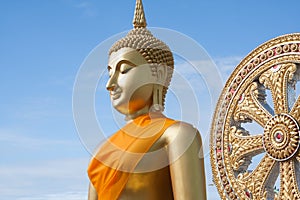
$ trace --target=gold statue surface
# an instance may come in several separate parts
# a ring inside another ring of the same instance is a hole
[[[222,199],[253,199],[257,200],[266,199],[296,200],[300,198],[299,183],[299,169],[300,160],[299,145],[300,128],[299,130],[300,117],[299,113],[300,97],[296,99],[297,87],[297,83],[300,79],[300,34],[297,33],[278,37],[267,42],[257,48],[246,57],[236,68],[226,83],[219,100],[214,116],[211,132],[211,161],[215,184]],[[260,158],[257,166],[251,166],[251,162],[257,163],[256,158]],[[279,190],[273,187],[280,184]]]
[[[127,124],[111,137],[94,156],[90,164],[88,171],[91,182],[89,192],[89,200],[106,199],[124,199],[165,200],[170,199],[185,200],[206,199],[204,163],[200,133],[192,125],[166,118],[163,114],[166,93],[172,76],[174,65],[173,54],[167,45],[153,36],[151,32],[146,28],[146,21],[141,0],[137,0],[133,23],[134,27],[126,36],[115,43],[110,49],[108,67],[109,79],[106,86],[110,94],[112,104],[115,109],[126,116]]]

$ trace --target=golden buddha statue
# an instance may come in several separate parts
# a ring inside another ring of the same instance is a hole
[[[204,166],[204,160],[202,152],[202,142],[199,132],[192,125],[167,118],[163,114],[165,97],[172,76],[174,65],[173,54],[167,45],[153,36],[151,32],[146,28],[146,22],[143,7],[141,0],[137,0],[133,24],[134,28],[126,36],[115,43],[110,49],[108,65],[109,79],[106,86],[110,94],[113,107],[118,111],[126,116],[127,124],[107,140],[101,147],[90,163],[88,170],[90,179],[89,200],[103,199],[107,200],[122,199],[139,200],[166,200],[170,199],[183,200],[206,200],[206,190]]]

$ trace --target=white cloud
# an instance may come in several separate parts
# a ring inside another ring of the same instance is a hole
[[[87,17],[93,17],[97,16],[97,12],[94,7],[90,1],[82,1],[82,2],[75,5],[75,7],[81,9],[83,11],[83,15]]]
[[[8,115],[9,117],[13,117],[15,119],[19,119],[31,121],[35,120],[38,121],[42,120],[47,119],[47,121],[52,120],[72,117],[72,114],[68,109],[72,108],[65,107],[65,103],[66,99],[60,98],[55,98],[51,96],[44,96],[40,97],[34,96],[32,97],[27,97],[20,99],[20,101],[16,103],[7,106],[8,111],[9,111]]]
[[[19,133],[15,130],[0,129],[0,152],[1,156],[0,165],[0,189],[1,199],[50,199],[56,196],[51,196],[40,197],[46,194],[50,194],[68,192],[66,198],[59,198],[62,199],[73,199],[70,197],[75,197],[73,191],[78,192],[86,192],[88,185],[88,180],[86,170],[89,160],[89,155],[84,149],[77,139],[55,139],[37,138],[30,135],[24,130],[23,134]]]
[[[15,199],[18,200],[82,200],[87,199],[87,193],[81,192],[67,192],[69,193],[53,194],[44,195],[37,197],[32,196],[30,197],[22,197]]]
[[[78,147],[80,144],[78,140],[49,139],[45,138],[39,138],[30,136],[27,134],[23,132],[23,133],[13,130],[0,129],[0,144],[3,144],[2,147],[17,147],[17,149],[25,149],[23,148],[30,149],[35,149],[40,150],[45,149],[51,147],[58,147],[71,148]],[[9,153],[8,151],[5,153]]]
[[[233,71],[237,65],[241,62],[243,57],[241,56],[231,56],[229,57],[223,57],[215,58],[214,60],[224,79],[225,82],[226,80]]]
[[[87,164],[88,162],[88,158],[79,158],[69,159],[67,158],[62,160],[58,160],[36,161],[28,164],[22,164],[22,166],[14,165],[8,165],[0,166],[0,176],[2,179],[7,176],[11,177],[12,175],[20,178],[26,176],[33,178],[31,179],[38,178],[49,178],[54,179],[69,178],[76,179],[80,178],[82,174],[86,171]]]
[[[14,164],[0,166],[0,175],[1,179],[0,184],[0,188],[1,196],[11,199],[25,200],[26,199],[72,199],[82,199],[83,193],[85,197],[88,186],[88,180],[86,170],[89,158],[81,158],[53,160],[49,160],[40,162],[38,161],[25,164],[21,162]],[[50,193],[58,195],[45,195]],[[67,192],[69,193],[62,193]]]

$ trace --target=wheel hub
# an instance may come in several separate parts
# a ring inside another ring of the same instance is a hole
[[[289,159],[294,156],[297,151],[299,147],[299,127],[295,119],[289,115],[285,114],[279,114],[270,119],[267,123],[264,129],[263,142],[264,147],[269,156],[278,161],[284,161]]]

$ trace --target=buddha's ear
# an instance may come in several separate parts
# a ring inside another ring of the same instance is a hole
[[[167,72],[167,67],[162,65],[157,65],[157,82],[162,85],[164,85],[166,82],[168,73]]]

